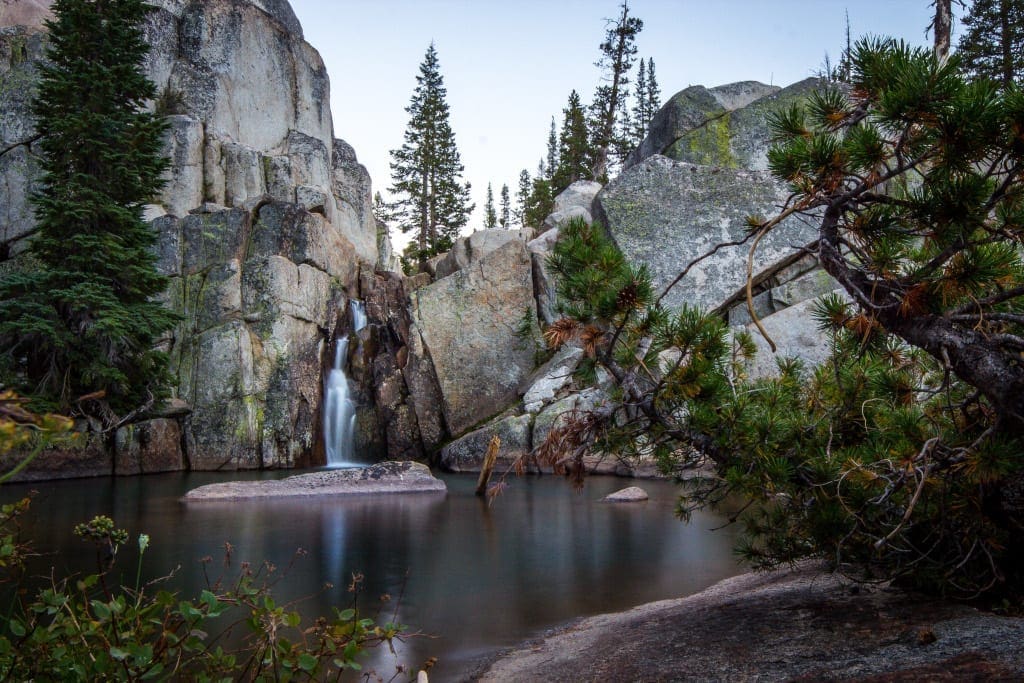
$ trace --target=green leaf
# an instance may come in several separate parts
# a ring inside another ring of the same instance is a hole
[[[301,670],[308,672],[313,672],[317,667],[318,663],[318,659],[309,653],[302,653],[298,659],[298,665]]]
[[[24,637],[26,634],[26,629],[20,621],[16,619],[11,619],[9,622],[9,627],[12,633],[17,637]]]
[[[110,646],[109,653],[112,658],[118,661],[122,661],[126,659],[130,656],[130,652],[115,646]]]

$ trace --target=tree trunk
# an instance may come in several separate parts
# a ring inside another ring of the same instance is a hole
[[[1002,77],[1004,89],[1013,86],[1015,73],[1014,64],[1012,33],[1012,29],[1010,17],[1010,0],[1000,0],[999,16],[1000,22],[1000,44],[1002,55]]]
[[[950,319],[940,315],[903,315],[901,290],[885,280],[873,280],[864,272],[849,265],[840,250],[839,224],[842,208],[831,205],[825,212],[820,230],[819,257],[823,268],[838,281],[866,314],[875,316],[885,329],[909,344],[927,352],[959,378],[976,389],[991,402],[999,417],[997,428],[1002,432],[1017,435],[1024,434],[1024,367],[1004,348],[981,332],[955,325]]]
[[[950,47],[952,20],[951,0],[934,0],[935,12],[935,16],[933,21],[934,39],[934,50],[936,59],[940,64],[945,62],[948,56]]]

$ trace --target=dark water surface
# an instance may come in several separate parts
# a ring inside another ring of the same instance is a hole
[[[0,486],[0,500],[9,503],[35,488],[31,532],[40,549],[58,549],[44,561],[59,572],[95,570],[92,549],[71,534],[73,525],[104,513],[130,532],[133,539],[117,560],[126,582],[134,583],[137,534],[148,533],[152,540],[143,560],[143,576],[158,577],[181,565],[171,585],[196,596],[205,585],[197,561],[212,555],[211,574],[221,569],[226,540],[234,546],[233,561],[272,562],[281,569],[289,565],[297,548],[307,550],[274,591],[279,602],[313,594],[299,609],[309,616],[329,614],[330,606],[348,607],[352,599],[346,588],[354,571],[366,575],[362,605],[375,606],[381,593],[395,596],[383,616],[390,619],[397,605],[399,621],[435,637],[412,638],[401,649],[399,661],[416,667],[431,655],[440,660],[431,674],[432,682],[459,680],[486,656],[580,616],[624,609],[645,602],[688,595],[740,571],[732,556],[733,528],[711,532],[723,521],[713,514],[699,514],[686,526],[672,515],[679,489],[667,482],[591,476],[580,494],[562,479],[552,476],[516,478],[489,509],[473,495],[475,475],[442,475],[450,494],[232,503],[181,504],[178,497],[195,486],[228,479],[273,478],[289,474],[233,474],[189,473],[117,479],[80,480]],[[606,493],[638,483],[652,496],[647,503],[614,505],[597,502]],[[395,659],[384,652],[367,660],[387,680],[394,671]]]

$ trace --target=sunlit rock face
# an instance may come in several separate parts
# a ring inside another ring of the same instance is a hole
[[[182,434],[187,463],[194,469],[281,467],[316,461],[323,358],[346,298],[357,294],[360,269],[371,271],[378,260],[378,229],[372,214],[370,178],[351,147],[333,135],[329,78],[318,52],[304,40],[300,23],[286,0],[152,0],[157,9],[148,16],[143,30],[152,49],[143,66],[159,95],[150,107],[167,120],[166,152],[172,161],[164,191],[145,212],[158,235],[159,268],[172,280],[164,301],[183,318],[166,341],[178,382],[176,393],[192,408]],[[31,105],[38,63],[45,58],[46,39],[43,22],[49,15],[49,1],[0,0],[0,78],[0,170],[0,260],[0,268],[15,268],[35,225],[29,198],[39,174]]]
[[[41,29],[45,20],[51,18],[53,14],[50,10],[51,0],[0,0],[0,27],[23,26],[29,29]]]

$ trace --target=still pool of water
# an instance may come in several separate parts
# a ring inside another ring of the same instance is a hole
[[[695,515],[690,525],[681,523],[672,515],[679,489],[669,482],[591,476],[581,494],[559,477],[511,478],[508,488],[489,508],[473,495],[475,476],[441,475],[450,488],[447,496],[415,495],[183,505],[178,497],[195,486],[228,479],[281,477],[288,473],[235,475],[194,473],[0,486],[0,501],[10,502],[36,489],[30,531],[38,548],[58,551],[44,560],[61,572],[94,570],[92,550],[70,533],[73,525],[104,513],[131,532],[133,541],[118,559],[118,569],[134,582],[136,535],[147,532],[152,541],[143,561],[143,574],[156,578],[181,565],[171,584],[194,596],[205,586],[197,562],[206,555],[215,558],[212,568],[219,568],[225,541],[234,546],[233,561],[271,562],[280,568],[288,567],[298,547],[306,551],[274,591],[279,600],[314,595],[299,608],[310,616],[329,614],[330,606],[348,607],[351,597],[345,590],[354,571],[365,575],[364,605],[376,605],[381,594],[395,596],[384,615],[389,619],[397,608],[399,621],[432,636],[409,639],[400,649],[399,661],[415,667],[431,656],[438,657],[431,681],[461,680],[487,656],[580,616],[624,609],[641,603],[691,594],[740,571],[732,555],[733,528],[712,531],[723,519],[711,513]],[[639,482],[651,499],[639,504],[600,504],[604,494]],[[368,662],[387,680],[394,671],[395,658],[380,652]]]

